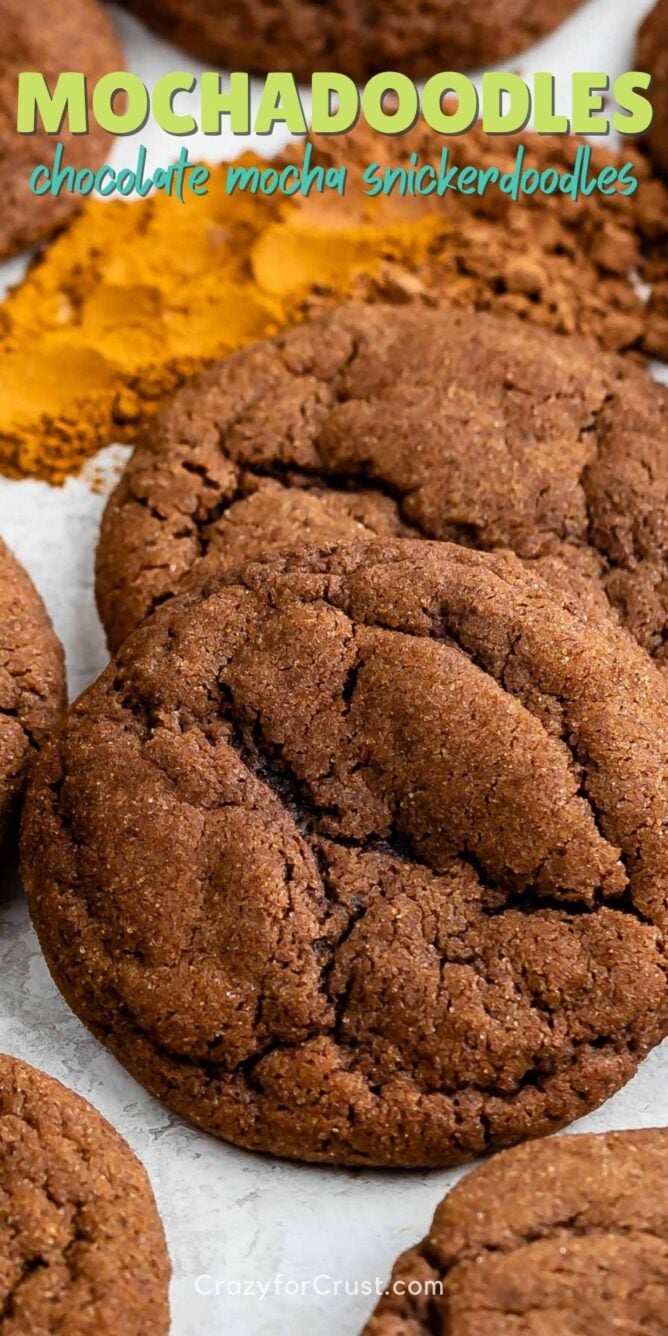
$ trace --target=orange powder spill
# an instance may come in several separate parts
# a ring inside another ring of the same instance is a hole
[[[300,315],[300,306],[314,287],[345,297],[361,273],[370,278],[386,264],[408,265],[426,256],[438,226],[435,219],[380,227],[338,219],[329,227],[287,201],[224,192],[224,168],[213,169],[208,194],[184,205],[158,194],[138,203],[90,202],[69,229],[51,246],[0,309],[0,470],[11,476],[34,475],[59,484],[103,444],[132,439],[143,421],[187,378],[213,360],[255,340],[272,335]]]
[[[406,163],[413,151],[425,162],[439,162],[443,139],[418,126],[408,137],[381,140],[363,131],[344,138],[314,140],[314,162],[349,165],[351,186],[345,197],[313,195],[301,200],[226,192],[226,166],[212,169],[208,195],[180,203],[158,194],[138,203],[92,202],[51,246],[0,308],[0,471],[13,476],[33,475],[59,484],[104,444],[131,440],[168,394],[211,361],[342,300],[416,301],[496,310],[567,334],[578,332],[631,356],[668,356],[668,189],[639,161],[640,187],[632,198],[593,196],[579,201],[536,195],[519,205],[497,196],[369,200],[358,186],[361,164],[379,156],[388,164]],[[512,169],[518,141],[484,136],[478,128],[449,145],[454,162]],[[523,135],[528,164],[570,169],[578,141]],[[617,159],[603,149],[596,149],[593,170]],[[304,151],[302,143],[285,155],[297,162]]]

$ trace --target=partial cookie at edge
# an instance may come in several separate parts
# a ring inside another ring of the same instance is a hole
[[[35,754],[55,725],[65,705],[65,678],[63,654],[42,601],[23,568],[0,539],[0,847],[11,832],[16,811],[26,783]]]
[[[0,1054],[0,1330],[10,1332],[65,1332],[72,1336],[166,1336],[169,1327],[168,1288],[170,1269],[163,1229],[145,1170],[123,1139],[91,1104],[42,1072],[13,1057]]]
[[[502,1153],[455,1186],[438,1207],[428,1237],[397,1260],[385,1294],[363,1330],[363,1336],[421,1336],[446,1330],[456,1336],[511,1336],[521,1330],[559,1332],[559,1336],[607,1336],[615,1329],[665,1336],[668,1326],[665,1303],[668,1284],[668,1133],[664,1128],[555,1138]]]

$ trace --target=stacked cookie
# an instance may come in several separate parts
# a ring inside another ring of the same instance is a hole
[[[240,1145],[301,1159],[372,1165],[444,1165],[560,1126],[596,1106],[629,1078],[643,1055],[665,1035],[668,1016],[663,940],[668,853],[663,836],[668,815],[668,701],[664,679],[627,634],[552,592],[511,554],[482,554],[458,546],[403,539],[306,548],[229,571],[162,608],[127,640],[108,669],[71,710],[63,730],[41,757],[23,825],[24,873],[33,919],[51,971],[74,1011],[146,1087],[191,1121]]]

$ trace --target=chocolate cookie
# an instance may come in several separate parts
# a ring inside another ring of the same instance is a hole
[[[668,0],[659,0],[654,9],[650,12],[640,29],[636,54],[636,68],[652,74],[651,98],[654,111],[653,123],[647,137],[647,145],[656,167],[668,178]]]
[[[0,540],[0,847],[8,832],[36,750],[52,729],[65,703],[65,691],[63,655],[45,608],[28,575]]]
[[[183,581],[297,541],[319,542],[368,536],[425,536],[483,549],[511,548],[558,586],[588,591],[590,602],[613,607],[639,642],[663,663],[668,632],[668,392],[637,368],[588,345],[484,314],[376,307],[341,309],[221,363],[180,392],[135,452],[105,511],[97,560],[97,602],[112,648],[150,611],[181,588]]]
[[[46,239],[80,207],[82,198],[66,190],[58,198],[48,195],[37,196],[29,189],[29,179],[35,166],[51,163],[58,140],[64,144],[64,166],[98,168],[106,159],[111,141],[91,116],[89,130],[85,135],[72,135],[65,129],[57,136],[49,135],[40,127],[35,134],[17,134],[16,117],[19,72],[32,69],[43,73],[52,92],[60,72],[73,70],[86,74],[90,94],[97,80],[105,73],[123,68],[123,60],[112,25],[102,5],[93,0],[71,0],[66,6],[54,6],[50,0],[2,0],[0,7],[0,48],[3,54],[0,76],[0,196],[3,202],[0,217],[0,259]]]
[[[317,70],[339,70],[361,82],[378,71],[398,70],[420,79],[443,69],[471,69],[499,61],[527,47],[556,27],[581,4],[581,0],[466,0],[398,0],[345,0],[341,3],[322,3],[317,0],[285,0],[269,5],[253,0],[239,0],[232,6],[224,0],[123,0],[125,6],[148,23],[154,30],[205,62],[261,73],[285,69],[304,82]]]
[[[440,1204],[426,1240],[398,1259],[387,1291],[364,1330],[364,1336],[420,1336],[442,1331],[452,1336],[517,1336],[521,1333],[561,1336],[610,1336],[614,1332],[664,1336],[668,1329],[665,1300],[668,1287],[668,1131],[661,1129],[563,1137],[520,1147],[499,1155],[461,1181]]]
[[[169,1330],[168,1289],[170,1270],[163,1230],[146,1172],[122,1138],[89,1103],[43,1073],[14,1058],[0,1054],[0,1330],[4,1333],[65,1333],[70,1336],[156,1336]]]
[[[668,1029],[665,942],[668,865],[668,685],[644,653],[608,621],[590,624],[512,557],[405,539],[310,550],[250,566],[162,608],[126,641],[116,660],[70,711],[64,730],[42,755],[23,819],[23,867],[33,921],[55,981],[77,1014],[147,1088],[192,1122],[240,1145],[305,1160],[404,1166],[448,1164],[565,1124],[604,1100],[633,1074],[639,1060]]]

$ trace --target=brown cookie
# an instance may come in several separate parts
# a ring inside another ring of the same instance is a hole
[[[546,1336],[611,1336],[612,1332],[661,1336],[668,1332],[668,1131],[659,1129],[554,1138],[506,1151],[470,1174],[450,1192],[437,1210],[428,1237],[398,1260],[387,1290],[364,1330],[364,1336],[425,1336],[436,1331],[455,1336],[520,1336],[520,1332]]]
[[[70,711],[63,733],[43,752],[24,814],[23,868],[33,920],[55,981],[77,1014],[147,1088],[192,1122],[240,1145],[305,1160],[404,1166],[448,1164],[565,1124],[604,1100],[633,1074],[640,1058],[666,1033],[668,1018],[664,940],[668,875],[668,685],[644,653],[608,621],[590,624],[523,569],[516,558],[406,539],[308,550],[248,567],[162,608],[126,641],[116,660]]]
[[[647,137],[647,145],[656,167],[668,178],[668,0],[658,0],[656,6],[648,15],[640,29],[636,54],[636,68],[652,74],[651,98],[654,111],[653,123]]]
[[[260,73],[286,69],[305,82],[317,70],[340,70],[360,82],[376,72],[396,69],[418,79],[445,69],[470,69],[496,62],[526,48],[559,25],[583,0],[466,0],[398,0],[349,0],[325,4],[315,0],[283,0],[268,5],[261,0],[239,0],[232,6],[225,0],[123,0],[124,4],[160,34],[202,60],[230,68]]]
[[[168,1289],[170,1270],[163,1230],[146,1172],[124,1140],[88,1102],[43,1073],[14,1058],[0,1054],[0,1330],[8,1336],[61,1332],[74,1336],[158,1336],[169,1328]]]
[[[11,827],[18,801],[23,791],[35,752],[52,729],[65,704],[65,686],[63,654],[42,601],[26,573],[4,544],[0,540],[0,846]]]
[[[50,194],[38,196],[29,189],[29,179],[35,166],[51,163],[58,140],[64,144],[64,165],[95,170],[107,159],[112,142],[91,116],[88,134],[75,136],[66,131],[53,137],[40,128],[34,135],[17,134],[16,117],[19,72],[32,69],[43,73],[52,92],[61,71],[78,71],[86,75],[90,92],[101,75],[123,68],[123,59],[112,25],[102,5],[93,0],[69,0],[65,6],[55,6],[49,0],[4,0],[0,6],[0,48],[3,54],[0,75],[0,193],[2,208],[0,215],[0,259],[46,239],[81,206],[83,198],[65,189],[58,199]]]
[[[183,581],[288,544],[379,536],[424,536],[484,549],[511,548],[555,584],[586,595],[594,606],[612,604],[639,642],[663,663],[668,629],[668,392],[636,367],[583,343],[482,314],[377,307],[341,309],[221,363],[180,392],[136,450],[106,508],[97,559],[97,602],[112,648],[153,608],[182,588]]]

